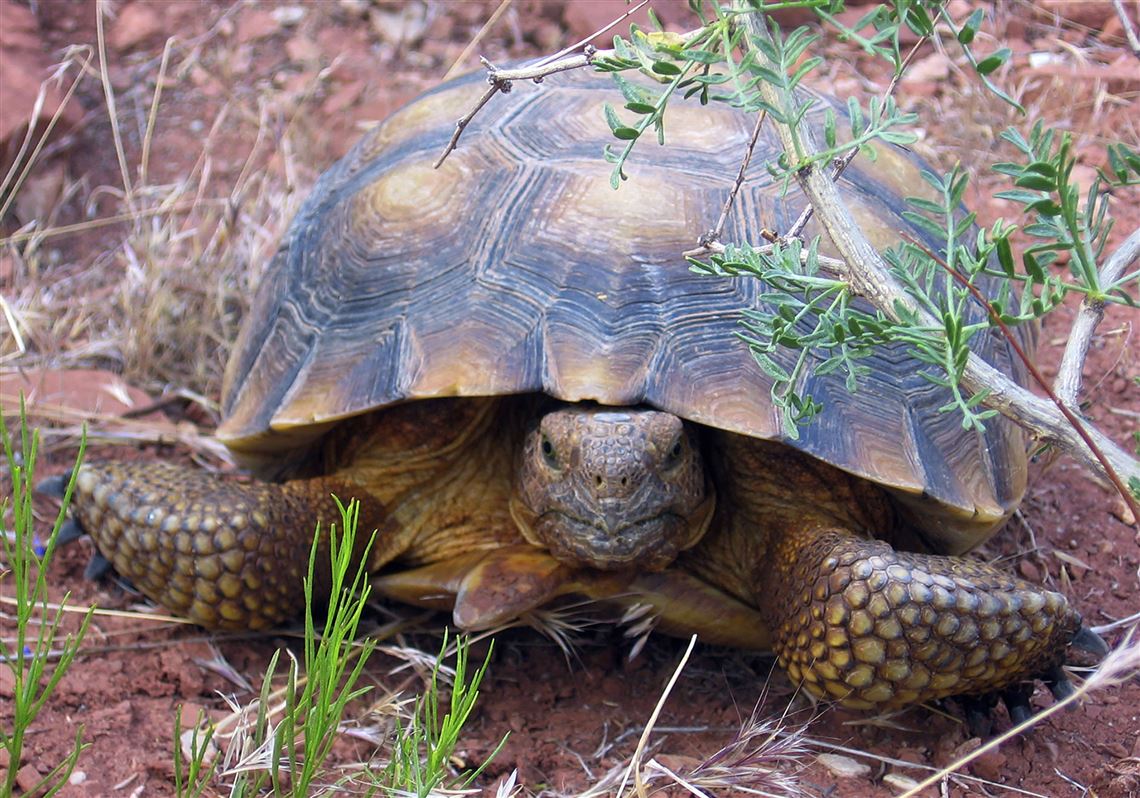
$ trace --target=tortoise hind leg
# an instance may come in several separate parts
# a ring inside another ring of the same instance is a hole
[[[297,614],[304,606],[303,578],[307,573],[310,551],[318,520],[323,534],[342,521],[332,493],[346,502],[354,496],[362,500],[361,525],[378,521],[380,506],[355,485],[323,478],[277,484],[232,481],[196,469],[169,464],[108,462],[81,466],[71,504],[72,516],[93,539],[99,551],[148,598],[205,627],[224,629],[255,629],[273,626]],[[313,597],[323,600],[328,594],[328,554],[320,559]],[[369,536],[358,534],[358,558]],[[321,547],[327,551],[327,535]]]
[[[815,526],[790,530],[775,542],[767,568],[767,589],[761,605],[773,620],[773,646],[784,668],[811,693],[859,709],[897,706],[957,695],[974,695],[1002,691],[1028,678],[1056,679],[1070,642],[1078,645],[1092,637],[1063,595],[1045,590],[979,562],[958,558],[897,552],[884,542],[862,538],[842,529]]]

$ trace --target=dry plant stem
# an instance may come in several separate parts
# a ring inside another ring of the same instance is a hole
[[[108,13],[106,0],[98,0],[96,8],[97,42],[101,82],[110,119],[112,136],[120,168],[127,206],[133,213],[134,209],[132,186],[118,124],[115,99],[108,72],[106,45],[104,30],[104,16]]]
[[[822,226],[845,263],[841,276],[850,282],[853,292],[862,296],[895,321],[902,321],[896,308],[901,307],[925,326],[938,327],[938,322],[909,296],[892,274],[880,255],[865,237],[839,196],[838,188],[825,170],[807,167],[797,173],[796,178]],[[1105,476],[1104,468],[1078,433],[1052,403],[1036,396],[975,354],[971,354],[963,371],[960,383],[971,393],[987,392],[983,405],[1000,412],[1039,438],[1070,454],[1092,471]],[[1098,430],[1090,427],[1088,434],[1123,481],[1133,477],[1140,479],[1140,463]],[[786,152],[802,152],[807,159],[818,151],[811,128],[804,126],[798,142],[788,126],[773,122]],[[788,107],[793,100],[781,89],[760,80],[756,86],[765,100],[778,108]],[[753,37],[768,39],[768,34],[758,14],[746,14],[742,19]]]
[[[511,5],[514,0],[502,0],[499,5],[454,61],[441,80],[445,82],[462,69],[463,64],[484,37],[494,26]]]
[[[691,638],[687,648],[662,693],[653,711],[639,740],[629,765],[615,794],[619,798],[624,795],[625,787],[632,771],[634,777],[635,787],[639,796],[646,796],[646,789],[641,777],[640,761],[661,711],[676,682],[688,661],[697,641],[698,637],[695,633]]]
[[[554,54],[540,59],[535,65],[541,65],[555,61],[583,47],[591,42],[598,36],[610,30],[648,4],[652,0],[640,0],[642,1],[631,7],[619,17],[575,43]]]
[[[922,251],[970,292],[971,296],[982,306],[1028,370],[1033,379],[1047,395],[1102,465],[1107,476],[1131,510],[1134,518],[1140,518],[1140,508],[1096,444],[1089,436],[1087,427],[1076,411],[1066,404],[1051,387],[986,297],[958,271],[954,269],[935,253],[908,234],[907,240]],[[1101,308],[1088,331],[1088,337],[1103,313],[1103,303],[1099,303]],[[1135,236],[1140,244],[1140,230]],[[1088,350],[1086,338],[1084,350]],[[1083,362],[1083,350],[1079,362]]]
[[[910,65],[920,48],[927,43],[929,37],[923,35],[913,46],[904,58],[899,68],[893,76],[881,99],[880,116],[888,98],[892,97],[902,76]],[[784,235],[785,238],[794,238],[800,236],[813,215],[814,209],[812,204],[808,203],[797,220]],[[841,159],[836,162],[831,177],[835,181],[845,170],[859,153],[859,148],[853,146]],[[873,124],[879,120],[875,119],[868,124]]]
[[[481,59],[487,70],[487,80],[491,85],[479,99],[471,111],[456,123],[456,128],[444,151],[433,166],[437,169],[457,146],[462,133],[471,121],[496,93],[509,91],[512,82],[520,80],[533,80],[539,83],[546,76],[560,72],[581,68],[590,65],[597,58],[609,55],[613,52],[609,50],[602,51],[587,45],[585,52],[548,63],[521,67],[516,69],[499,69],[485,59]]]
[[[206,198],[172,204],[166,207],[148,208],[72,224],[55,227],[46,230],[19,232],[5,238],[0,238],[0,246],[23,243],[34,238],[42,240],[122,223],[135,221],[150,217],[191,211],[203,205],[224,205],[225,201]]]
[[[1079,406],[1078,399],[1082,377],[1081,372],[1093,333],[1103,318],[1105,302],[1086,299],[1081,304],[1060,364],[1054,386],[1057,395],[1068,408],[1075,410]],[[1137,228],[1113,253],[1104,264],[1099,275],[1099,285],[1108,285],[1116,281],[1128,266],[1140,256],[1140,228]]]
[[[1122,0],[1112,0],[1114,8],[1120,21],[1130,48],[1134,56],[1140,59],[1140,41],[1124,6]]]
[[[19,188],[27,178],[66,107],[75,93],[94,56],[89,47],[83,46],[86,56],[83,62],[79,64],[76,75],[51,117],[30,154],[27,154],[37,126],[34,121],[38,119],[46,98],[47,84],[62,78],[62,69],[56,70],[56,77],[51,77],[41,85],[32,109],[23,141],[0,185],[0,198],[5,198],[0,208],[0,218],[4,218],[19,192]],[[34,237],[35,233],[28,233],[28,238]]]

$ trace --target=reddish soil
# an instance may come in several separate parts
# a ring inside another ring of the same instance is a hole
[[[148,94],[168,34],[211,55],[200,65],[170,79],[151,156],[158,182],[189,172],[200,150],[200,120],[212,120],[225,101],[248,102],[262,86],[296,87],[297,119],[312,142],[301,158],[308,181],[356,140],[360,121],[375,120],[439,80],[497,3],[433,4],[426,24],[397,18],[400,5],[356,0],[297,6],[302,19],[290,21],[291,6],[135,2],[115,4],[119,18],[107,24],[112,81],[123,92],[145,77]],[[23,777],[45,772],[64,758],[79,725],[87,746],[63,796],[172,795],[173,713],[225,715],[224,694],[246,704],[255,696],[208,665],[222,658],[255,686],[274,648],[295,643],[289,636],[226,638],[147,619],[98,616],[84,644],[84,653],[62,681],[27,738]],[[528,792],[578,793],[628,759],[684,649],[682,642],[654,637],[637,659],[627,661],[629,643],[611,628],[584,633],[573,659],[529,629],[500,635],[476,715],[465,731],[457,758],[470,767],[481,763],[505,733],[511,736],[482,779],[486,786],[515,769]],[[1067,458],[1037,464],[1022,514],[980,553],[1003,558],[1022,575],[1065,591],[1095,626],[1140,610],[1140,542],[1119,501]],[[1075,711],[1060,713],[943,783],[942,795],[1140,795],[1140,684],[1133,682],[1096,693]],[[791,701],[793,727],[812,714],[768,657],[698,646],[657,721],[651,749],[659,760],[681,768],[708,757],[730,739],[766,692],[760,716],[778,719]],[[1078,139],[1088,167],[1103,163],[1103,140],[1124,137],[1136,148],[1137,71],[1104,16],[1061,23],[1024,6],[998,20],[1002,41],[1017,52],[1016,74],[1002,74],[1006,85],[1022,84],[1059,119],[1053,76],[1030,74],[1026,52],[1067,53],[1066,46],[1091,47],[1105,73],[1082,72],[1079,80],[1100,99],[1094,113],[1083,100],[1069,109],[1081,116]],[[808,727],[809,739],[897,760],[893,765],[870,760],[871,774],[840,779],[807,754],[801,783],[816,795],[893,795],[883,776],[898,772],[921,780],[924,766],[940,766],[976,746],[958,713],[914,708],[885,719],[827,708]],[[1128,445],[1140,407],[1135,312],[1113,309],[1100,328],[1085,369],[1088,413],[1114,440]],[[931,54],[919,74],[901,88],[900,102],[929,111],[923,153],[947,164],[959,156],[967,166],[988,155],[968,128],[984,115],[963,92],[966,78]],[[551,52],[577,40],[614,16],[615,3],[548,3],[516,2],[475,49],[493,60]],[[88,80],[73,99],[81,113],[49,161],[95,187],[119,181],[100,86]],[[64,549],[48,574],[55,599],[70,589],[72,606],[128,607],[133,600],[114,585],[83,580],[88,542]],[[39,33],[48,48],[95,41],[94,2],[59,3],[35,3]],[[60,280],[106,263],[91,253],[118,247],[116,227],[55,240]],[[884,70],[840,44],[830,44],[839,64],[831,83],[843,89],[886,86]],[[101,405],[92,398],[104,381],[87,375],[69,387],[70,401],[98,414],[93,429],[103,429],[122,405]],[[1072,315],[1068,308],[1052,317],[1042,336],[1040,363],[1052,377]],[[367,676],[384,690],[421,690],[420,679],[388,672],[403,660],[378,654]],[[92,454],[152,458],[189,456],[180,446],[97,446]],[[72,436],[49,437],[42,473],[60,472],[74,455]],[[1140,223],[1136,193],[1115,198],[1116,243]],[[437,620],[398,641],[432,653],[439,644]],[[162,426],[209,425],[208,413],[193,408],[158,417]],[[9,299],[20,293],[10,260],[0,260],[0,288]],[[28,370],[54,365],[34,344],[14,365]],[[10,673],[0,667],[0,724],[9,724]],[[367,758],[372,750],[357,740],[336,750],[341,763]],[[212,180],[223,186],[242,165],[219,158]],[[138,152],[141,124],[131,118],[125,148]],[[80,220],[83,208],[65,202],[58,224]],[[114,358],[95,355],[84,362],[92,368],[118,370]],[[301,96],[321,69],[331,70],[312,96]],[[943,142],[976,142],[948,157]],[[139,377],[135,383],[157,396],[163,386]],[[11,609],[1,607],[0,627],[10,635]],[[38,506],[46,525],[56,510],[46,499]],[[1042,687],[1032,701],[1041,708],[1053,701]],[[663,3],[668,18],[684,19],[679,9]],[[1009,722],[1000,709],[995,724],[1002,730]],[[1119,628],[1106,635],[1115,644],[1124,634]],[[82,329],[74,333],[75,346],[86,343]]]

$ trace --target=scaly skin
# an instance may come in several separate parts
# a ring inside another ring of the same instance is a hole
[[[479,447],[503,450],[493,424],[482,424],[434,468],[412,477],[398,455],[363,468],[364,459],[343,464],[338,476],[274,484],[234,481],[168,464],[105,464],[81,468],[72,512],[117,570],[151,598],[207,628],[266,628],[290,618],[303,608],[302,584],[316,520],[324,528],[340,519],[330,495],[362,498],[362,529],[380,528],[369,568],[391,562],[418,565],[419,582],[396,579],[390,593],[404,600],[455,598],[457,623],[481,628],[504,612],[515,616],[563,592],[557,581],[566,578],[590,598],[630,603],[656,567],[656,548],[650,540],[645,568],[599,569],[598,558],[612,557],[627,526],[619,511],[627,505],[633,520],[688,513],[689,523],[704,532],[717,497],[700,471],[694,430],[676,451],[690,450],[691,461],[671,455],[680,427],[662,436],[615,435],[613,410],[563,408],[548,415],[579,431],[562,438],[535,424],[513,476]],[[746,646],[770,643],[792,678],[812,693],[854,708],[892,707],[957,695],[993,693],[1056,672],[1082,622],[1065,598],[968,559],[899,552],[877,536],[889,537],[896,520],[878,488],[777,445],[723,435],[709,444],[718,454],[724,507],[697,548],[684,552],[652,582],[653,605],[670,631],[708,633]],[[543,484],[557,486],[567,496],[553,513],[601,521],[571,523],[557,534],[585,534],[586,544],[535,546],[533,530],[510,528],[507,496],[516,524],[543,516]],[[660,424],[663,413],[629,408],[619,424]],[[610,444],[601,460],[584,455],[594,431]],[[591,550],[588,542],[603,533],[616,539]],[[543,455],[540,442],[554,438],[557,448]],[[498,512],[470,519],[489,502]],[[661,494],[657,512],[643,493]],[[614,502],[615,493],[639,497],[637,501]],[[417,485],[391,488],[405,476]],[[519,423],[507,407],[505,424]],[[748,477],[730,478],[735,467]],[[366,487],[352,480],[367,475]]]
[[[80,468],[71,509],[76,521],[91,535],[101,553],[143,593],[173,612],[206,627],[221,629],[264,629],[296,616],[304,606],[302,580],[306,573],[317,520],[324,532],[332,522],[340,526],[341,516],[331,496],[360,498],[360,488],[330,479],[297,480],[284,485],[227,481],[199,470],[163,463],[104,463]],[[327,536],[322,541],[313,595],[320,601],[328,597]],[[362,497],[361,519],[381,517],[379,507],[366,496]],[[360,535],[357,543],[365,544],[368,537]]]
[[[761,604],[772,620],[774,649],[782,666],[811,693],[854,709],[894,707],[951,696],[994,692],[1024,679],[1038,677],[1063,662],[1065,649],[1081,627],[1081,618],[1061,594],[1044,590],[983,563],[959,558],[897,552],[884,542],[859,538],[840,528],[803,528],[776,541],[769,567],[771,589]]]

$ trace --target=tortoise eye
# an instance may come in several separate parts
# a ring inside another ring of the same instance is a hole
[[[553,444],[549,438],[544,434],[541,440],[540,448],[544,459],[548,465],[554,468],[558,466],[557,458]]]
[[[681,437],[678,437],[669,451],[668,456],[668,460],[670,464],[676,462],[681,456],[683,452],[683,441]]]

